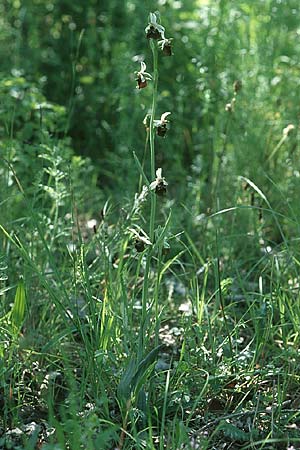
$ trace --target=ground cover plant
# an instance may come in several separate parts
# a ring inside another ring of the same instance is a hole
[[[300,7],[297,0],[209,1],[87,1],[20,2],[7,0],[0,6],[1,14],[0,151],[0,449],[121,449],[297,449],[300,445],[299,325],[300,321],[299,272],[299,55],[299,25]]]

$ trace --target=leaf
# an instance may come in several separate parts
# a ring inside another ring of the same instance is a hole
[[[160,282],[164,274],[175,261],[180,258],[181,255],[184,254],[184,250],[180,252],[171,259],[170,259],[166,262],[161,270],[160,274],[159,275],[159,280]]]
[[[149,368],[155,361],[160,350],[162,346],[160,345],[149,352],[147,356],[138,364],[135,357],[132,357],[120,380],[117,390],[117,395],[120,400],[128,400],[134,391],[136,395],[140,391],[145,380],[143,378],[147,376],[147,371]]]
[[[257,186],[256,184],[249,179],[245,177],[241,176],[238,178],[244,181],[255,190],[262,199],[269,205],[269,203],[266,197],[263,193]]]
[[[147,356],[139,363],[138,368],[132,380],[132,386],[134,390],[139,381],[144,375],[147,370],[150,366],[157,358],[159,352],[162,346],[163,345],[159,345],[149,352]]]
[[[150,183],[145,174],[142,166],[135,152],[133,150],[133,156],[138,167],[139,171],[143,178],[147,186],[149,186]]]
[[[25,314],[26,298],[25,289],[23,281],[20,281],[17,287],[14,302],[11,313],[11,318],[12,324],[16,331],[19,331],[21,327],[24,320]]]
[[[223,421],[218,428],[219,431],[223,431],[224,435],[229,438],[235,441],[244,442],[249,442],[250,434],[242,430],[228,422],[224,421]]]
[[[162,230],[155,240],[154,251],[162,244],[164,240],[168,230],[171,218],[171,210],[169,214],[169,215],[162,229]],[[157,229],[160,230],[161,228],[161,227]]]
[[[131,358],[128,365],[123,374],[120,380],[117,390],[117,395],[120,400],[126,400],[130,398],[131,390],[131,386],[132,380],[136,372],[136,366],[137,368],[136,360],[135,358]]]

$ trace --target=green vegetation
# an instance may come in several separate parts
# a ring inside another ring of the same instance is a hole
[[[299,84],[300,55],[299,0],[163,0],[139,2],[135,0],[2,0],[0,10],[0,449],[48,450],[279,449],[298,449],[300,444],[300,253]]]

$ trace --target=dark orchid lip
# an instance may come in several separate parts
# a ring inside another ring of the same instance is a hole
[[[150,73],[146,72],[146,65],[144,61],[141,61],[141,66],[140,71],[136,71],[135,74],[136,74],[137,88],[140,89],[145,88],[147,85],[147,81],[152,79],[152,75],[151,77]]]
[[[160,181],[156,187],[155,192],[157,195],[161,196],[165,195],[167,191],[167,187],[166,183],[162,180]]]
[[[242,82],[241,80],[236,80],[233,85],[234,91],[235,93],[239,92],[242,88],[243,83]]]
[[[137,88],[140,89],[147,87],[147,80],[143,78],[140,75],[137,79]]]
[[[166,124],[163,124],[157,127],[157,135],[160,136],[164,137],[166,135],[167,131],[168,131],[167,126]]]
[[[171,44],[168,44],[164,46],[163,49],[163,54],[166,56],[171,56],[172,54],[172,49]]]
[[[152,25],[150,25],[148,31],[146,32],[146,36],[149,40],[151,38],[157,40],[161,38],[162,37],[161,32]]]
[[[158,44],[162,52],[165,56],[172,56],[172,40],[174,39],[170,38],[172,39],[164,39],[158,42]]]

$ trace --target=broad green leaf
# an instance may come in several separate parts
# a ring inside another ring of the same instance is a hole
[[[147,370],[150,366],[155,361],[160,350],[162,346],[163,345],[159,345],[149,352],[145,358],[139,363],[137,370],[132,380],[132,389],[135,389],[140,380],[144,375]]]
[[[130,359],[129,363],[120,380],[117,390],[117,395],[120,400],[128,400],[134,391],[136,395],[140,391],[147,377],[147,371],[151,365],[155,361],[160,350],[162,346],[160,345],[149,352],[146,357],[137,364],[136,360],[134,357]]]
[[[117,395],[120,400],[125,400],[129,399],[131,392],[131,386],[132,380],[136,372],[136,362],[135,358],[131,358],[130,361],[121,378],[117,389]]]
[[[11,319],[13,327],[18,331],[19,331],[21,327],[24,320],[25,313],[26,299],[25,289],[23,281],[20,281],[17,287],[14,302],[11,313]]]
[[[223,420],[218,428],[218,429],[223,431],[224,435],[229,438],[235,441],[244,442],[248,442],[250,437],[249,433],[242,430],[228,422],[224,421]]]

